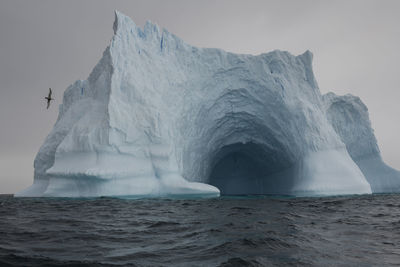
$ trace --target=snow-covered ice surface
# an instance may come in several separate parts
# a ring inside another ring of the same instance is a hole
[[[35,172],[33,185],[15,196],[47,196],[84,197],[108,195],[161,196],[175,195],[218,196],[220,191],[225,194],[275,194],[308,195],[358,194],[398,190],[400,183],[398,172],[385,165],[381,159],[365,106],[357,99],[321,94],[312,72],[312,54],[308,51],[298,57],[282,51],[275,51],[257,56],[232,54],[219,49],[197,48],[184,43],[181,39],[149,22],[142,29],[126,16],[116,11],[114,35],[109,46],[87,80],[76,82],[66,89],[57,122],[37,154],[34,164]],[[349,105],[337,105],[340,100]]]

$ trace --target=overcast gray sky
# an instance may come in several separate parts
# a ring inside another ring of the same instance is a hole
[[[115,8],[131,17],[138,25],[143,26],[146,20],[150,20],[167,29],[192,45],[203,47],[217,47],[231,52],[257,54],[268,52],[275,49],[286,50],[296,55],[310,49],[314,55],[313,68],[322,93],[330,91],[340,94],[352,93],[359,96],[368,106],[372,123],[384,160],[395,168],[400,169],[399,151],[400,147],[399,103],[400,89],[400,1],[393,0],[321,1],[310,0],[276,1],[174,1],[70,0],[66,1],[46,0],[29,1],[13,0],[0,0],[0,193],[13,193],[30,185],[33,180],[33,160],[40,146],[55,123],[64,90],[77,79],[86,79],[112,38],[112,26]],[[43,98],[50,86],[54,89],[56,100],[51,109],[46,110]]]

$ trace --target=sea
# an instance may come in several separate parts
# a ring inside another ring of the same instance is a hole
[[[70,199],[54,198],[15,198],[11,195],[0,196],[0,266],[400,266],[400,194],[374,194],[368,195],[304,198],[294,198],[283,196],[229,196],[207,199],[145,199],[111,198]]]

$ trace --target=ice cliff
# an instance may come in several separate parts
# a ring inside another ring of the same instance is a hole
[[[87,80],[76,82],[66,89],[56,124],[37,154],[34,164],[35,169],[33,186],[15,195],[20,196],[55,196],[78,197],[110,195],[157,196],[179,195],[218,196],[220,191],[225,194],[280,194],[303,195],[357,194],[398,190],[400,179],[398,173],[382,162],[365,106],[356,98],[348,96],[321,95],[312,71],[312,54],[308,51],[296,57],[287,52],[275,51],[257,56],[232,54],[219,49],[197,48],[184,43],[181,39],[149,22],[141,30],[131,19],[116,11],[114,26],[114,35],[109,46]]]
[[[353,160],[358,166],[369,183],[374,193],[395,192],[400,192],[400,172],[390,167],[383,162],[372,127],[370,122],[367,108],[358,97],[349,94],[344,96],[338,96],[333,93],[327,93],[323,98],[328,120],[332,125],[344,144],[345,144],[350,155]]]

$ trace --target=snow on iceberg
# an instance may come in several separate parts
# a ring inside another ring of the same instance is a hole
[[[35,170],[33,185],[15,196],[48,196],[81,197],[112,195],[153,196],[183,195],[216,196],[222,194],[278,194],[301,195],[357,194],[370,193],[375,188],[374,179],[380,179],[373,174],[369,177],[359,161],[354,162],[353,150],[337,128],[348,126],[332,122],[336,111],[320,93],[312,71],[312,54],[308,51],[296,57],[287,52],[275,51],[257,56],[232,54],[219,49],[197,48],[184,43],[181,39],[149,22],[141,30],[128,16],[115,12],[114,35],[109,46],[87,80],[76,82],[65,91],[57,122],[37,154],[34,164]],[[372,129],[368,128],[375,142]],[[397,178],[388,182],[398,182]]]

